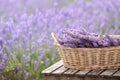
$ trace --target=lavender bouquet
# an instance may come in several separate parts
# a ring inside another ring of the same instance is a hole
[[[98,34],[92,33],[90,33],[84,29],[83,31],[83,29],[79,30],[73,29],[66,29],[62,31],[57,38],[60,45],[62,45],[66,47],[77,48],[100,48],[109,47],[116,46],[120,46],[120,38],[112,38],[112,37],[108,35],[104,35],[104,37],[101,37],[103,36]]]

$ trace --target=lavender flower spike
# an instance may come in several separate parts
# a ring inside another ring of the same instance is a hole
[[[5,68],[6,60],[6,54],[3,54],[1,51],[0,53],[0,71],[1,71]]]

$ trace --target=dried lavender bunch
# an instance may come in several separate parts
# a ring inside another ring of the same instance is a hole
[[[63,30],[61,33],[58,38],[58,42],[62,45],[66,47],[77,48],[84,48],[82,47],[89,48],[100,48],[104,47],[119,46],[120,44],[120,39],[116,39],[109,36],[110,35],[105,35],[105,37],[103,38],[99,36],[101,35],[97,34],[88,32],[85,30],[80,30],[70,29],[66,29],[68,30]]]

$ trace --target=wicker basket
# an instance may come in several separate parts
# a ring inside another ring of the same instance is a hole
[[[76,69],[82,70],[97,69],[107,69],[120,68],[120,46],[118,47],[101,48],[73,48],[65,47],[59,44],[57,41],[56,37],[54,33],[52,33],[52,37],[53,37],[55,42],[54,43],[57,47],[61,58],[63,61],[65,67]],[[115,38],[116,38],[120,37],[119,35],[110,35]]]

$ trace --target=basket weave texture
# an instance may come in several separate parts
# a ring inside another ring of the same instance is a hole
[[[55,41],[54,45],[55,44],[57,46],[60,56],[63,61],[65,67],[76,69],[81,70],[97,69],[107,69],[120,68],[120,46],[116,47],[112,47],[100,48],[73,48],[65,47],[61,45],[58,43],[56,38],[54,34],[52,34],[53,37]]]

